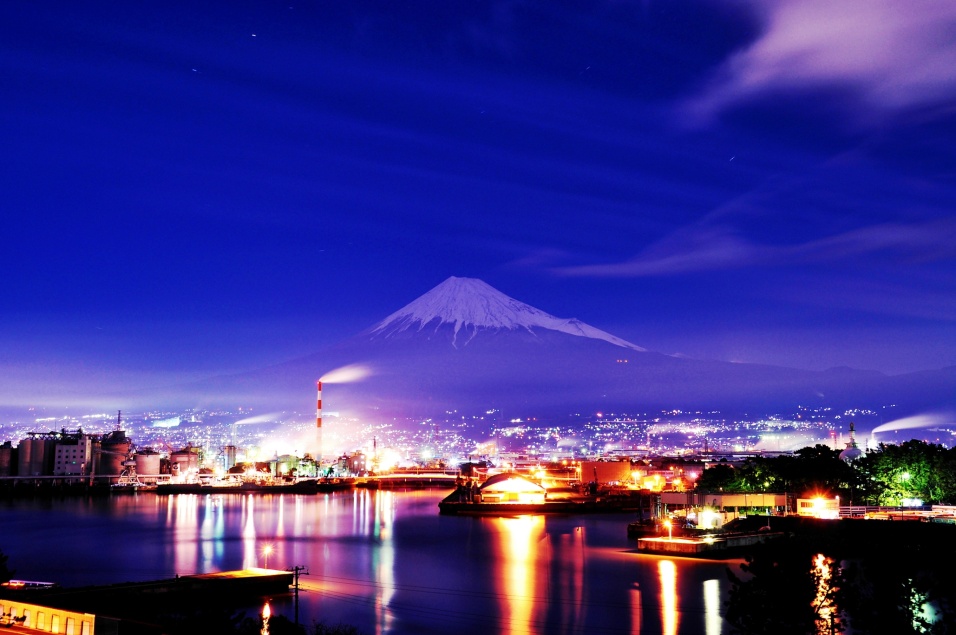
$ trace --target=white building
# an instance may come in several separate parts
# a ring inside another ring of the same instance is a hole
[[[92,458],[94,440],[92,436],[81,433],[75,436],[67,436],[57,442],[55,450],[53,476],[80,476],[89,474]]]

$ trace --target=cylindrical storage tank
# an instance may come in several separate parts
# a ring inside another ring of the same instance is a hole
[[[186,475],[190,473],[197,474],[199,467],[199,459],[198,448],[187,448],[170,453],[170,461],[173,474]]]
[[[141,477],[146,476],[155,476],[160,474],[160,454],[152,451],[143,451],[136,454],[134,458],[135,460],[136,473]]]
[[[0,477],[13,476],[13,449],[11,444],[7,443],[0,445]]]
[[[126,437],[125,432],[117,430],[110,433],[103,438],[101,442],[100,463],[97,470],[97,474],[104,475],[119,476],[125,468],[123,464],[130,451],[131,441]]]
[[[231,468],[236,465],[236,461],[237,449],[235,445],[230,445],[223,448],[224,456],[224,470],[228,471]]]
[[[33,476],[30,471],[31,467],[32,451],[34,440],[31,438],[20,440],[18,447],[18,475],[23,476]]]
[[[57,440],[52,438],[45,438],[43,439],[35,439],[31,464],[32,473],[38,475],[52,475],[55,459]]]
[[[45,455],[46,445],[42,439],[35,438],[33,439],[32,450],[30,460],[28,467],[28,475],[35,476],[43,475],[43,467],[45,460]]]

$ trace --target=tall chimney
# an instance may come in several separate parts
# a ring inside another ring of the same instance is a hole
[[[316,425],[316,450],[314,458],[316,465],[316,469],[320,470],[322,450],[322,380],[316,381],[317,387]]]

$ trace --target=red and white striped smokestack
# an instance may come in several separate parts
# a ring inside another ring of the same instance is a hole
[[[317,383],[317,397],[316,420],[316,428],[321,430],[322,424],[322,383],[320,379]]]

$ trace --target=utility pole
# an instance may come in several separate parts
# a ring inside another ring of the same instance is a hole
[[[310,575],[306,567],[296,565],[290,569],[294,574],[294,611],[295,625],[299,626],[299,576],[301,572],[305,575]]]

